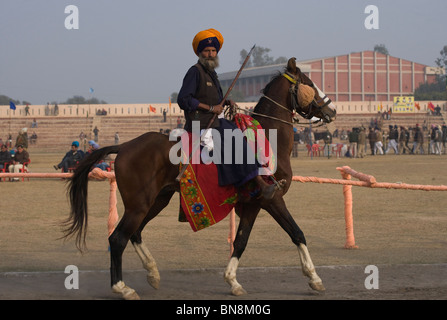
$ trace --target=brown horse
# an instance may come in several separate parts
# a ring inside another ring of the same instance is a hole
[[[146,224],[162,211],[168,204],[174,193],[179,191],[179,184],[176,180],[180,166],[170,163],[169,152],[175,142],[169,141],[167,136],[153,132],[149,132],[119,146],[110,146],[97,150],[80,163],[69,183],[68,191],[71,205],[70,215],[66,222],[65,237],[76,235],[76,244],[80,250],[84,249],[87,224],[87,211],[88,175],[94,164],[109,154],[116,153],[115,166],[116,181],[125,207],[124,215],[109,238],[111,257],[111,284],[113,292],[122,294],[124,299],[139,299],[137,292],[125,285],[122,279],[122,253],[130,240],[148,272],[147,280],[154,288],[158,288],[160,277],[155,261],[142,240],[141,233]],[[244,200],[236,205],[236,212],[240,218],[237,234],[234,243],[234,250],[224,274],[225,281],[230,285],[232,294],[239,295],[246,293],[236,279],[236,272],[240,258],[245,249],[255,220],[261,208],[267,211],[289,235],[292,241],[298,248],[303,274],[309,278],[309,284],[314,290],[323,291],[324,287],[321,280],[317,274],[307,249],[305,237],[286,207],[283,197],[288,190],[292,179],[292,172],[290,158],[293,142],[293,119],[295,111],[309,120],[314,116],[326,122],[330,122],[335,119],[336,112],[333,104],[296,65],[295,58],[290,58],[285,73],[274,78],[264,89],[264,94],[253,111],[253,117],[258,120],[268,135],[269,129],[277,129],[277,170],[274,177],[279,180],[285,179],[286,183],[271,200]],[[314,100],[308,107],[299,106],[297,95],[298,88],[302,83],[314,88]],[[138,162],[147,164],[136,169]]]

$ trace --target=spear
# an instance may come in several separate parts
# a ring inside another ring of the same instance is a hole
[[[235,85],[238,79],[249,59],[253,51],[256,46],[256,43],[250,50],[245,59],[234,79],[227,91],[223,99],[224,104],[228,97]],[[181,171],[178,176],[177,175],[176,181],[180,181],[181,178],[186,170],[187,167],[189,162],[191,161],[192,156],[195,152],[199,146],[199,143],[190,154],[188,163],[184,165]],[[205,130],[209,129],[214,121],[217,115],[218,114],[214,114],[212,118],[208,124]]]

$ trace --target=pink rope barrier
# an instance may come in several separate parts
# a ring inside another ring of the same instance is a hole
[[[359,248],[355,244],[352,209],[352,186],[356,186],[374,188],[398,189],[431,191],[447,191],[447,186],[443,185],[424,185],[400,183],[379,183],[373,176],[358,172],[347,166],[335,168],[340,171],[343,179],[338,179],[311,177],[293,176],[292,181],[304,183],[337,184],[343,186],[346,240],[344,248],[351,249]],[[119,219],[117,208],[117,201],[116,194],[117,186],[114,172],[110,172],[104,171],[95,167],[89,175],[90,179],[103,180],[108,179],[110,184],[109,203],[108,230],[109,237],[111,235]],[[21,178],[70,178],[73,173],[0,173],[0,179],[5,178],[12,178],[16,177]],[[235,217],[235,213],[233,209],[230,215],[230,229],[228,239],[231,248],[230,254],[232,254],[236,230]],[[352,176],[361,181],[351,181]]]
[[[230,245],[230,257],[232,256],[234,249],[234,243],[236,232],[235,212],[235,211],[234,207],[230,213],[230,220],[229,229],[228,242]]]
[[[90,179],[102,180],[109,179],[110,184],[109,203],[108,230],[108,236],[112,233],[119,219],[116,205],[117,205],[116,191],[117,189],[116,181],[114,172],[110,172],[104,171],[98,168],[94,168],[89,174]],[[0,173],[0,179],[5,178],[38,178],[61,179],[70,178],[72,175],[72,173]]]
[[[94,168],[89,174],[89,178],[94,179],[100,180],[109,179],[110,186],[109,201],[108,229],[108,233],[109,237],[112,234],[119,219],[117,208],[117,199],[116,194],[117,186],[114,172],[110,172],[104,171],[98,168]]]
[[[347,185],[343,185],[344,205],[345,227],[346,236],[345,249],[356,249],[359,247],[355,245],[354,231],[353,227],[352,202],[352,185],[345,184]],[[352,175],[346,172],[342,171],[341,173],[344,180],[350,181]]]
[[[344,207],[346,237],[345,248],[348,249],[354,249],[359,248],[355,244],[352,209],[353,205],[352,194],[352,186],[356,186],[374,188],[398,189],[431,191],[447,191],[447,186],[443,185],[424,185],[400,183],[380,183],[376,181],[375,177],[362,173],[360,173],[352,169],[348,166],[335,168],[340,171],[343,179],[335,179],[311,177],[293,176],[291,181],[295,181],[305,183],[309,182],[314,183],[323,183],[343,185]],[[352,176],[353,177],[361,181],[351,181]]]

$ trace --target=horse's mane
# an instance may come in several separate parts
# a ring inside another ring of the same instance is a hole
[[[273,75],[269,83],[262,89],[259,91],[264,95],[268,93],[273,83],[282,76],[282,73],[278,71],[275,75]],[[269,109],[262,108],[263,104],[261,103],[262,99],[262,97],[261,97],[255,107],[253,111],[255,112],[262,113],[267,113],[265,112]],[[286,68],[283,70],[286,71]]]
[[[269,90],[273,82],[280,77],[281,77],[282,73],[278,71],[277,70],[277,74],[272,77],[270,81],[264,88],[265,89],[261,89],[260,93],[266,94]]]

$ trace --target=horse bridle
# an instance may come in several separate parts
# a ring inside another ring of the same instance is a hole
[[[262,114],[251,112],[254,114],[272,119],[289,124],[293,126],[294,123],[300,124],[298,119],[294,116],[294,111],[304,118],[309,120],[313,118],[312,112],[312,108],[322,109],[326,106],[331,103],[331,100],[326,101],[324,105],[320,106],[318,104],[324,101],[327,97],[326,95],[318,100],[313,99],[309,107],[308,113],[303,112],[298,102],[298,87],[301,83],[300,79],[293,75],[288,72],[286,72],[281,75],[286,78],[292,85],[289,89],[289,92],[291,95],[292,110],[282,105],[271,98],[265,95],[262,96],[276,105],[286,110],[292,114],[292,122],[284,121],[284,120]],[[323,119],[319,119],[311,123],[314,124],[321,122],[320,126],[324,124]]]
[[[298,89],[301,82],[299,78],[293,75],[286,71],[283,75],[292,85],[289,89],[290,95],[291,93],[291,98],[293,110],[295,110],[299,115],[308,120],[313,118],[313,109],[315,108],[323,114],[322,109],[327,106],[332,102],[330,98],[326,95],[317,100],[314,98],[309,106],[308,112],[306,113],[302,110],[298,102]],[[311,86],[314,90],[314,85],[312,84],[308,86]],[[324,102],[324,104],[320,106],[319,104]],[[329,99],[325,102],[326,97]],[[322,119],[315,121],[318,122],[322,120]]]
[[[294,115],[294,111],[304,118],[309,120],[313,118],[312,112],[312,108],[322,109],[323,108],[331,103],[331,100],[326,95],[322,98],[318,99],[318,101],[314,99],[310,104],[308,113],[303,112],[298,102],[298,87],[301,83],[300,79],[293,75],[288,72],[286,72],[281,75],[286,78],[292,85],[289,89],[291,96],[292,110],[286,107],[269,97],[264,94],[261,98],[265,98],[279,107],[291,113],[292,117],[292,122],[283,120],[278,118],[263,114],[251,111],[248,113],[271,119],[288,124],[293,126],[295,122],[300,125],[299,120]],[[310,123],[315,124],[321,122],[320,126],[324,125],[323,119],[319,119]],[[327,98],[329,99],[323,104],[325,105],[319,106],[318,104],[325,101],[323,100]],[[233,108],[243,111],[247,111],[243,109],[238,107]],[[227,110],[231,112],[228,113],[230,117],[233,111]]]

